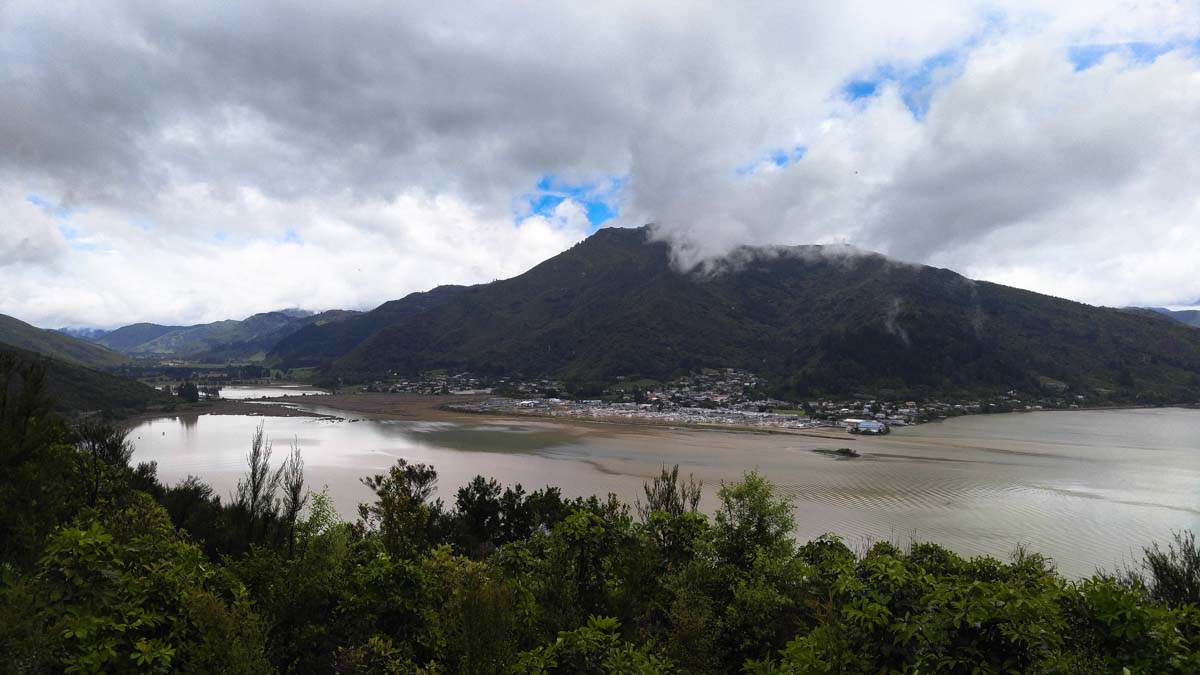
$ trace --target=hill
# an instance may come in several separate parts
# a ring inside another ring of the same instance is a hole
[[[38,328],[10,316],[0,314],[0,343],[5,345],[46,355],[64,361],[93,368],[110,368],[123,364],[127,359],[120,354],[102,347],[70,336],[58,331]]]
[[[1152,311],[1171,318],[1190,326],[1200,328],[1200,310],[1171,310],[1164,308],[1153,307],[1155,308],[1147,308]]]
[[[125,353],[135,352],[139,347],[173,331],[179,330],[183,327],[175,326],[167,326],[149,323],[137,323],[118,328],[98,338],[96,342],[111,349]]]
[[[57,411],[68,414],[101,411],[119,415],[140,412],[157,405],[170,405],[173,401],[172,397],[135,380],[105,373],[30,351],[5,345],[0,347],[0,367],[10,367],[16,364],[37,363],[46,369],[47,392]]]
[[[387,327],[407,320],[456,298],[469,287],[459,286],[439,286],[427,292],[413,293],[400,300],[390,301],[371,311],[336,322],[312,324],[301,328],[278,342],[267,356],[267,363],[285,368],[304,367],[325,367],[348,352],[376,332]]]
[[[1075,392],[1113,391],[1126,395],[1179,400],[1200,392],[1200,335],[1184,326],[966,278],[949,270],[899,263],[876,254],[808,246],[746,249],[707,269],[682,274],[671,266],[668,245],[650,240],[647,229],[603,229],[586,241],[510,280],[409,296],[332,327],[311,327],[282,341],[268,358],[283,364],[324,365],[328,377],[357,382],[392,371],[410,374],[440,368],[490,374],[561,377],[574,382],[610,382],[618,377],[668,378],[706,367],[736,367],[763,375],[778,394],[800,396],[868,391],[904,395],[974,393],[1066,387]]]
[[[119,328],[100,337],[98,343],[127,354],[167,356],[214,362],[260,359],[283,338],[306,326],[328,324],[358,313],[353,311],[333,310],[319,314],[291,309],[257,314],[242,320],[227,320],[189,326],[169,326],[147,323],[133,324]]]

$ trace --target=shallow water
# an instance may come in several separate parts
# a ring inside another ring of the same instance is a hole
[[[225,399],[240,400],[279,396],[300,396],[327,395],[329,392],[304,385],[229,385],[220,388],[220,397]]]
[[[430,422],[373,419],[354,413],[336,413],[344,419],[191,415],[147,421],[132,430],[136,461],[157,460],[160,477],[169,484],[195,473],[228,495],[243,469],[253,428],[263,421],[279,462],[291,441],[301,445],[310,484],[327,485],[343,517],[352,517],[357,503],[370,497],[358,478],[385,470],[399,458],[433,464],[440,474],[439,496],[450,503],[457,488],[479,473],[532,490],[551,483],[570,496],[614,492],[631,503],[658,467],[675,463],[705,482],[702,508],[712,511],[720,481],[737,479],[746,470],[759,467],[796,505],[797,536],[803,540],[834,531],[858,548],[882,539],[903,545],[913,540],[936,541],[962,553],[1007,556],[1018,543],[1053,557],[1063,573],[1077,577],[1130,560],[1145,543],[1166,541],[1173,529],[1200,529],[1200,410],[1155,409],[1034,413],[968,417],[903,429],[881,438],[804,436],[566,424],[536,420],[492,420],[473,416]],[[837,459],[811,450],[850,446],[864,455],[858,459]]]

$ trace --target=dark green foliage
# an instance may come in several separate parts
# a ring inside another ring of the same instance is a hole
[[[1151,546],[1141,569],[1072,582],[1059,577],[1045,557],[1018,548],[1008,563],[986,557],[967,559],[932,544],[916,543],[908,551],[879,542],[860,557],[832,534],[799,545],[792,540],[792,507],[757,470],[721,488],[714,519],[696,511],[696,488],[666,468],[649,486],[637,520],[615,496],[566,499],[553,487],[530,493],[479,476],[458,491],[452,510],[435,499],[436,470],[401,460],[386,473],[363,480],[375,493],[354,525],[340,521],[325,491],[307,495],[298,448],[277,471],[268,466],[270,441],[256,432],[235,502],[226,506],[197,478],[162,487],[151,466],[132,467],[122,432],[93,420],[73,431],[50,413],[37,367],[9,369],[0,392],[0,554],[0,667],[20,672],[509,673],[925,673],[1200,673],[1200,615],[1196,594],[1200,552],[1191,533],[1182,533],[1164,550]]]
[[[200,397],[200,392],[198,387],[195,383],[187,381],[180,384],[176,389],[175,394],[186,403],[195,403],[199,401]]]
[[[377,532],[385,551],[394,556],[406,556],[426,550],[433,542],[443,508],[440,500],[428,501],[435,491],[437,475],[433,468],[424,464],[410,464],[401,458],[387,475],[377,475],[362,479],[362,483],[376,494],[377,501],[373,504],[362,504],[359,508],[359,519],[355,529],[362,533]]]
[[[89,419],[80,424],[76,431],[76,447],[81,474],[86,482],[88,506],[95,507],[101,496],[111,497],[122,491],[128,481],[129,464],[134,450],[133,445],[126,440],[126,431],[106,422]]]
[[[370,379],[395,371],[411,375],[437,368],[491,375],[557,376],[574,396],[592,396],[620,375],[665,380],[707,367],[735,367],[761,374],[778,395],[794,399],[809,395],[888,391],[897,397],[1000,393],[1013,389],[1038,393],[1046,377],[1068,384],[1071,393],[1093,395],[1097,389],[1112,390],[1113,397],[1151,402],[1195,400],[1200,389],[1191,376],[1200,370],[1200,333],[1185,326],[965,278],[948,270],[898,263],[874,254],[850,254],[813,247],[743,250],[723,264],[683,274],[672,267],[668,245],[648,240],[649,229],[602,229],[588,240],[517,277],[474,287],[445,287],[390,302],[373,311],[335,324],[309,327],[280,342],[269,358],[286,365],[328,366],[328,381]]]
[[[723,562],[742,568],[748,568],[759,555],[782,549],[790,551],[792,542],[789,536],[795,526],[790,503],[784,498],[775,494],[772,484],[756,470],[744,475],[743,481],[733,484],[723,484],[718,494],[720,503],[715,520],[715,550]]]
[[[23,591],[33,594],[32,613],[22,619],[39,636],[35,642],[15,643],[18,670],[38,671],[63,669],[68,672],[205,672],[258,673],[267,668],[258,622],[242,584],[219,568],[212,567],[197,548],[178,539],[164,512],[147,497],[101,520],[91,517],[76,525],[62,528],[48,541],[38,571]]]
[[[71,445],[71,433],[63,421],[51,413],[52,404],[46,393],[46,367],[42,360],[17,358],[0,351],[0,561],[26,567],[36,558],[45,538],[55,526],[68,520],[83,504],[83,495],[76,488],[81,482],[77,474],[80,464]]]
[[[1181,606],[1189,604],[1200,606],[1200,548],[1193,532],[1175,532],[1173,543],[1169,543],[1165,551],[1156,543],[1145,549],[1141,568],[1126,569],[1121,578],[1126,585],[1145,588],[1151,597],[1172,606]]]
[[[169,404],[172,400],[169,396],[153,388],[131,379],[112,375],[22,350],[0,345],[0,369],[11,372],[32,368],[44,374],[44,393],[52,402],[53,409],[57,412],[73,415],[86,412],[98,412],[114,415],[141,412],[152,406]]]
[[[499,483],[477,475],[469,484],[460,488],[457,492],[455,507],[456,514],[455,527],[458,549],[466,554],[481,557],[490,551],[491,546],[500,541],[503,527],[501,516],[503,506],[501,502],[502,491]]]
[[[627,673],[637,675],[647,675],[676,672],[670,661],[656,655],[647,647],[638,648],[619,639],[620,622],[613,618],[592,616],[584,627],[568,632],[561,632],[552,644],[522,654],[515,668],[516,672],[535,673],[557,673],[587,675],[606,675],[612,673]]]

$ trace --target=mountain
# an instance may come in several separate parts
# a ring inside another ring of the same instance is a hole
[[[119,352],[128,353],[137,351],[138,347],[173,331],[179,330],[183,327],[175,326],[166,326],[149,323],[137,323],[118,328],[105,334],[96,340],[97,343]]]
[[[0,314],[0,344],[6,345],[50,356],[60,360],[93,368],[108,368],[122,365],[127,359],[120,354],[62,333],[58,331],[38,328],[10,316]]]
[[[267,358],[278,365],[321,365],[327,378],[358,382],[392,371],[409,374],[440,368],[490,374],[561,377],[573,382],[610,382],[619,376],[664,379],[706,367],[734,367],[752,371],[766,378],[778,394],[800,396],[868,391],[907,395],[1061,388],[1064,384],[1077,393],[1111,390],[1122,394],[1176,400],[1200,393],[1200,334],[1184,326],[966,278],[949,270],[900,263],[876,254],[810,246],[744,249],[705,269],[682,274],[671,266],[668,245],[650,240],[648,229],[602,229],[587,240],[515,278],[471,287],[449,287],[412,295],[335,325],[306,328],[281,341]]]
[[[30,351],[0,344],[0,369],[35,363],[45,368],[47,391],[57,411],[69,414],[98,411],[120,414],[140,412],[157,405],[170,405],[173,401],[172,397],[135,380],[105,373]]]
[[[260,360],[276,345],[285,338],[306,327],[315,326],[335,325],[348,317],[357,316],[359,312],[347,310],[331,310],[321,313],[290,317],[289,321],[278,321],[275,312],[268,315],[255,315],[243,321],[238,329],[223,335],[217,340],[210,340],[208,348],[194,356],[199,360],[210,362],[223,362],[245,360]]]
[[[286,368],[327,366],[378,331],[391,325],[405,321],[455,298],[469,287],[448,285],[437,287],[430,291],[411,294],[400,300],[390,301],[371,311],[336,322],[311,324],[280,340],[268,354],[268,363]]]
[[[296,309],[256,314],[240,321],[228,320],[189,326],[169,326],[147,323],[133,324],[116,329],[97,339],[98,343],[127,354],[168,356],[214,362],[259,359],[280,340],[305,326],[328,324],[358,313],[353,311],[333,310],[318,314]]]
[[[63,327],[56,329],[56,331],[77,339],[83,340],[89,342],[96,342],[101,338],[105,336],[109,331],[104,329],[83,327]]]
[[[1171,318],[1182,323],[1193,327],[1200,328],[1200,310],[1170,310],[1165,308],[1154,307],[1150,308],[1144,308],[1149,310]]]

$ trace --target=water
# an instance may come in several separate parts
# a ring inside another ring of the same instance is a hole
[[[455,489],[480,473],[508,484],[519,482],[528,490],[555,484],[569,496],[614,493],[631,502],[662,465],[676,464],[705,482],[702,509],[713,510],[719,484],[757,466],[793,501],[800,540],[835,531],[857,548],[882,539],[904,545],[914,540],[938,542],[964,554],[1007,556],[1019,543],[1051,556],[1065,575],[1082,576],[1132,560],[1146,543],[1167,541],[1172,530],[1200,528],[1200,410],[1156,409],[1041,413],[968,417],[898,430],[889,436],[874,438],[835,434],[830,437],[660,429],[461,417],[432,421],[370,419],[355,413],[337,413],[345,419],[187,416],[146,421],[132,431],[136,461],[157,460],[160,478],[169,484],[195,473],[227,496],[243,471],[251,433],[264,420],[279,462],[291,441],[300,443],[310,484],[327,485],[343,517],[353,517],[356,504],[371,497],[358,478],[387,470],[399,457],[435,465],[440,475],[439,496],[452,503]],[[864,455],[857,460],[836,459],[811,450],[850,446]]]
[[[327,395],[328,392],[303,385],[231,385],[220,388],[220,397],[226,399],[241,400],[268,397],[306,395],[304,396]]]

